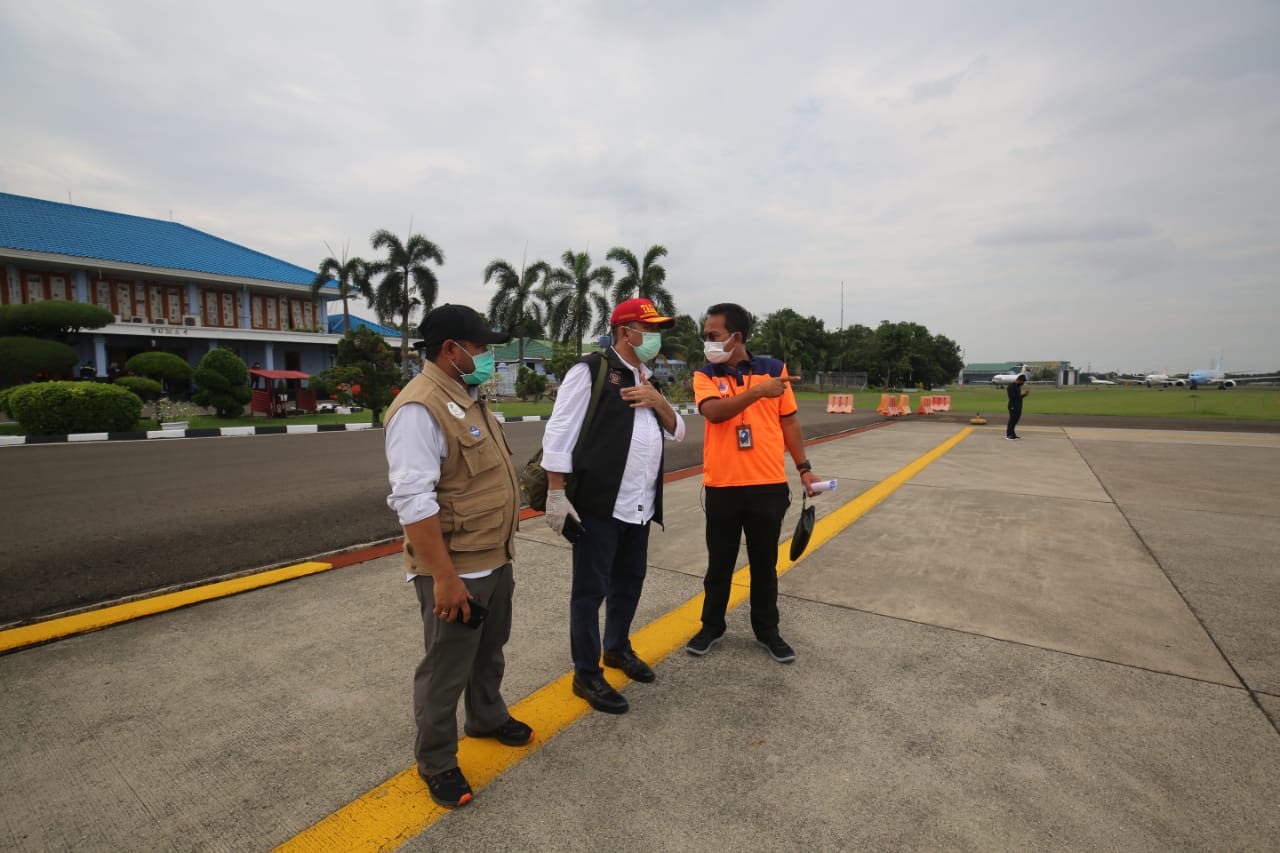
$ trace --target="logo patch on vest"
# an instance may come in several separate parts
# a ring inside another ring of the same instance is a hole
[[[476,438],[481,438],[482,433],[480,429],[476,426],[471,426],[469,429],[470,433]]]
[[[453,401],[449,401],[447,404],[447,409],[452,416],[458,419],[461,419],[465,417],[464,411]]]
[[[609,385],[620,385],[622,380],[621,374],[616,371],[610,371],[608,378]]]

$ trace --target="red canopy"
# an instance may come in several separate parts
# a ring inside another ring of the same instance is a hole
[[[309,379],[310,375],[300,371],[284,370],[249,369],[249,373],[273,380],[292,379]]]

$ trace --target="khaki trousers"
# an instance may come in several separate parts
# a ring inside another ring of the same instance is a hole
[[[511,603],[515,584],[510,563],[478,579],[462,579],[469,591],[489,612],[486,621],[478,628],[467,627],[458,622],[446,622],[436,617],[433,580],[430,576],[415,576],[413,580],[423,621],[425,653],[415,672],[413,696],[417,731],[415,751],[420,774],[436,775],[457,766],[457,707],[459,696],[465,696],[465,721],[474,731],[491,731],[504,723],[510,716],[500,691],[505,668],[504,647],[510,635],[512,618]]]

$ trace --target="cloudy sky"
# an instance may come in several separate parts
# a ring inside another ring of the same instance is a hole
[[[668,283],[682,312],[698,315],[713,301],[736,300],[760,316],[787,306],[836,328],[844,324],[912,320],[958,341],[968,361],[1064,359],[1097,369],[1187,371],[1225,352],[1227,369],[1280,369],[1280,3],[1273,2],[782,2],[331,2],[97,2],[0,0],[0,190],[178,221],[312,269],[332,248],[370,256],[369,235],[378,228],[424,233],[444,249],[441,299],[485,307],[492,291],[480,279],[488,260],[557,259],[566,250],[589,250],[598,264],[611,246],[667,246]]]

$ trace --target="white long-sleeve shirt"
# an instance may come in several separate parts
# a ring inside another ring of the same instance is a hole
[[[636,416],[626,463],[612,517],[627,523],[644,524],[653,518],[656,498],[656,481],[662,464],[662,440],[683,441],[686,428],[682,417],[676,412],[674,433],[662,428],[652,407],[634,409]],[[589,404],[594,376],[586,364],[578,362],[567,372],[557,394],[556,402],[544,432],[542,465],[546,470],[567,474],[572,472],[572,454]],[[642,364],[638,369],[618,358],[632,370],[637,385],[653,374]]]
[[[400,407],[385,429],[385,450],[388,463],[391,492],[387,499],[388,506],[396,512],[400,525],[406,526],[438,514],[439,508],[436,498],[436,488],[448,450],[440,428],[428,409],[421,404],[411,403]],[[492,569],[459,575],[465,578],[483,577],[491,573]]]

